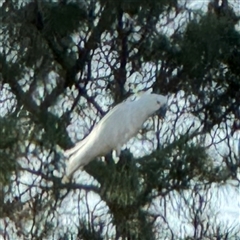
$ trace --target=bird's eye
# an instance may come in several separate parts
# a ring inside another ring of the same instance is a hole
[[[161,105],[159,104],[161,104],[160,101],[157,100],[157,104]]]

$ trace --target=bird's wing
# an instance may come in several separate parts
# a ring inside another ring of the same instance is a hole
[[[101,120],[98,125],[106,125],[109,123],[107,122],[112,122],[113,119],[117,117],[118,118],[123,116],[120,114],[124,113],[124,112],[127,108],[127,106],[132,102],[127,101],[125,102],[123,102],[117,105],[106,114]]]
[[[109,146],[109,151],[115,149],[120,149],[125,142],[129,139],[129,136],[132,136],[132,131],[136,132],[135,131],[132,127],[131,125],[132,119],[134,115],[133,102],[126,101],[118,105],[110,111],[109,112],[99,123],[97,127],[98,139],[99,142],[102,142],[102,146],[103,145]]]
[[[109,146],[111,143],[112,129],[115,124],[115,119],[120,113],[124,103],[121,103],[108,112],[93,129],[86,138],[78,143],[71,149],[65,151],[64,155],[69,158],[69,163],[67,163],[67,174],[70,175],[75,171],[75,166],[85,165],[91,159],[97,156],[104,154],[111,150]],[[109,143],[110,140],[110,144]]]

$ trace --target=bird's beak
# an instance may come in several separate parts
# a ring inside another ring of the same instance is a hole
[[[167,111],[167,104],[165,104],[158,110],[157,114],[158,112],[158,116],[162,119],[164,119],[165,116]]]

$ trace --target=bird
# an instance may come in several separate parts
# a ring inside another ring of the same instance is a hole
[[[63,178],[63,182],[69,182],[75,172],[79,169],[81,169],[97,157],[104,156],[115,149],[118,157],[120,155],[122,146],[135,135],[136,135],[141,128],[144,122],[153,114],[158,111],[160,116],[164,117],[167,109],[167,96],[153,93],[145,92],[138,98],[133,101],[127,100],[117,105],[106,114],[93,129],[89,134],[89,135],[79,142],[72,148],[64,152],[64,155],[69,159],[66,163],[65,175]]]

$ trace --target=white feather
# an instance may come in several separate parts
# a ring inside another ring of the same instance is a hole
[[[122,146],[139,131],[143,124],[151,115],[162,107],[166,107],[167,101],[167,97],[161,95],[155,94],[146,93],[141,95],[137,100],[133,101],[126,101],[121,103],[116,106],[105,115],[85,139],[79,142],[71,149],[66,151],[65,154],[70,158],[66,165],[66,178],[70,178],[74,173],[78,169],[83,167],[93,160],[99,156],[103,156],[110,152],[111,150],[115,150],[119,153]]]

